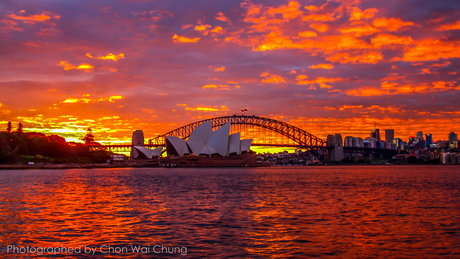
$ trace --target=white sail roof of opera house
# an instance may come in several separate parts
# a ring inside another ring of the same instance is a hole
[[[229,136],[228,150],[228,154],[234,153],[238,153],[236,154],[239,155],[241,154],[240,142],[240,133],[238,132],[239,133],[235,133]]]
[[[139,152],[143,154],[150,159],[155,156],[160,156],[162,151],[163,147],[161,147],[151,150],[153,149],[149,149],[142,146],[134,146],[135,149]]]
[[[187,154],[189,153],[188,150],[186,142],[182,139],[174,136],[170,136],[165,139],[167,139],[166,144],[167,146],[168,147],[168,143],[170,143],[176,152],[179,156],[182,156],[187,153]],[[167,150],[169,149],[167,147]]]
[[[241,152],[248,152],[250,151],[250,147],[252,143],[252,139],[243,139],[245,140],[241,140],[241,144],[240,149],[241,147]]]
[[[210,121],[206,121],[199,125],[191,134],[188,140],[187,139],[187,144],[193,154],[200,154],[205,147],[208,141],[212,135],[213,134],[212,129],[212,125]]]
[[[243,152],[249,152],[252,141],[252,139],[240,140],[240,133],[235,133],[229,136],[231,124],[230,123],[226,124],[219,128],[214,132],[212,132],[212,125],[210,121],[206,121],[199,125],[191,134],[188,140],[186,141],[180,138],[172,136],[166,137],[166,142],[168,155],[174,155],[183,156],[184,154],[203,155],[219,154],[225,157],[235,153],[239,155]]]
[[[227,156],[230,128],[231,124],[229,123],[228,123],[219,128],[212,134],[207,143],[210,147],[217,151],[220,155],[225,156]]]

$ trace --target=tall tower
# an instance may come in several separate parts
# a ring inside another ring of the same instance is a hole
[[[392,143],[394,139],[394,129],[386,129],[385,132],[385,141]]]
[[[427,134],[425,135],[426,139],[426,147],[427,147],[429,148],[431,144],[433,144],[432,134]]]
[[[144,135],[142,130],[137,130],[133,132],[132,139],[132,145],[131,158],[137,158],[139,154],[134,148],[134,146],[144,146]]]

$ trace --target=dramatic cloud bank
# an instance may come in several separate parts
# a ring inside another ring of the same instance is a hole
[[[300,127],[323,139],[330,133],[367,137],[375,122],[380,130],[395,128],[395,137],[406,138],[420,130],[433,134],[434,140],[445,139],[450,131],[460,132],[460,1],[384,1],[370,0],[316,1],[148,1],[81,1],[7,0],[0,3],[0,125],[5,130],[8,122],[23,123],[24,130],[59,134],[70,140],[79,141],[90,126],[97,138],[114,142],[129,141],[133,130],[142,129],[148,138],[200,119],[234,114],[245,108],[252,114],[278,119]]]

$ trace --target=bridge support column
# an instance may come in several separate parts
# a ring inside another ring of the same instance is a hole
[[[137,130],[133,132],[132,139],[131,158],[131,159],[136,158],[139,156],[139,153],[135,150],[134,146],[144,146],[144,135],[142,130]]]
[[[342,137],[339,133],[334,135],[328,135],[327,140],[328,151],[327,156],[327,161],[331,162],[334,161],[340,161],[344,159],[343,145],[342,141]]]

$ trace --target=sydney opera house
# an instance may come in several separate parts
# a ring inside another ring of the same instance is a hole
[[[167,157],[159,158],[159,166],[176,167],[185,166],[189,167],[220,166],[260,166],[255,155],[249,151],[252,143],[252,139],[240,139],[240,133],[230,134],[231,123],[224,125],[213,132],[211,121],[206,121],[201,124],[192,132],[187,140],[182,139],[174,136],[168,136],[165,140]],[[133,155],[146,157],[150,159],[161,156],[162,148],[152,150],[136,144],[136,131],[133,134]],[[138,138],[144,138],[139,136]]]

